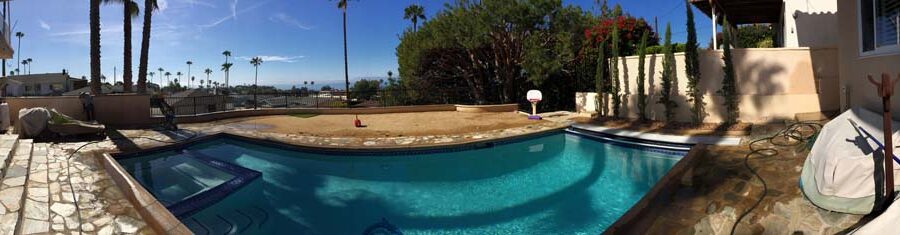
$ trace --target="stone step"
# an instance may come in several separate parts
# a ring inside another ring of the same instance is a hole
[[[29,139],[23,139],[17,141],[11,150],[13,153],[9,159],[3,172],[2,183],[0,183],[0,203],[3,207],[0,210],[0,235],[14,234],[19,225],[20,217],[20,213],[23,203],[23,198],[25,190],[25,185],[28,175],[33,142]]]
[[[48,147],[46,143],[35,143],[32,148],[31,159],[28,170],[28,176],[25,185],[25,197],[22,211],[20,214],[20,225],[18,225],[16,234],[46,234],[50,232],[50,214],[49,195],[48,172]]]

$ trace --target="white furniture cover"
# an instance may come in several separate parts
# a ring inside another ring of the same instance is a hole
[[[883,120],[880,114],[861,108],[853,108],[843,113],[826,124],[821,131],[807,159],[807,164],[810,164],[815,176],[815,184],[820,195],[847,198],[861,198],[874,195],[874,183],[873,174],[875,165],[873,161],[873,154],[871,150],[878,150],[878,144],[864,134],[856,130],[849,120],[852,120],[883,144]],[[900,123],[893,121],[892,126],[894,143],[890,145],[895,147],[900,139]],[[894,163],[894,172],[895,182],[900,183],[900,164]],[[859,145],[868,145],[869,151],[864,151]],[[896,147],[893,155],[900,155],[900,151]]]

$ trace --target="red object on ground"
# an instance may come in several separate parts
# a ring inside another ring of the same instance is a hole
[[[357,116],[354,121],[354,126],[357,127],[362,127],[361,119],[360,121],[358,118],[358,116]]]

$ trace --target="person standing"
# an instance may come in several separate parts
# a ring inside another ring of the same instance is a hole
[[[79,99],[81,100],[84,112],[88,121],[94,121],[95,117],[94,112],[94,108],[93,99],[89,92],[83,92],[79,95]]]

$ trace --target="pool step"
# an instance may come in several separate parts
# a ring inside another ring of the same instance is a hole
[[[263,225],[267,223],[270,218],[269,213],[263,209],[256,206],[252,206],[223,213],[212,216],[193,216],[187,219],[183,220],[184,224],[192,231],[199,235],[210,234],[242,234],[259,230]]]

